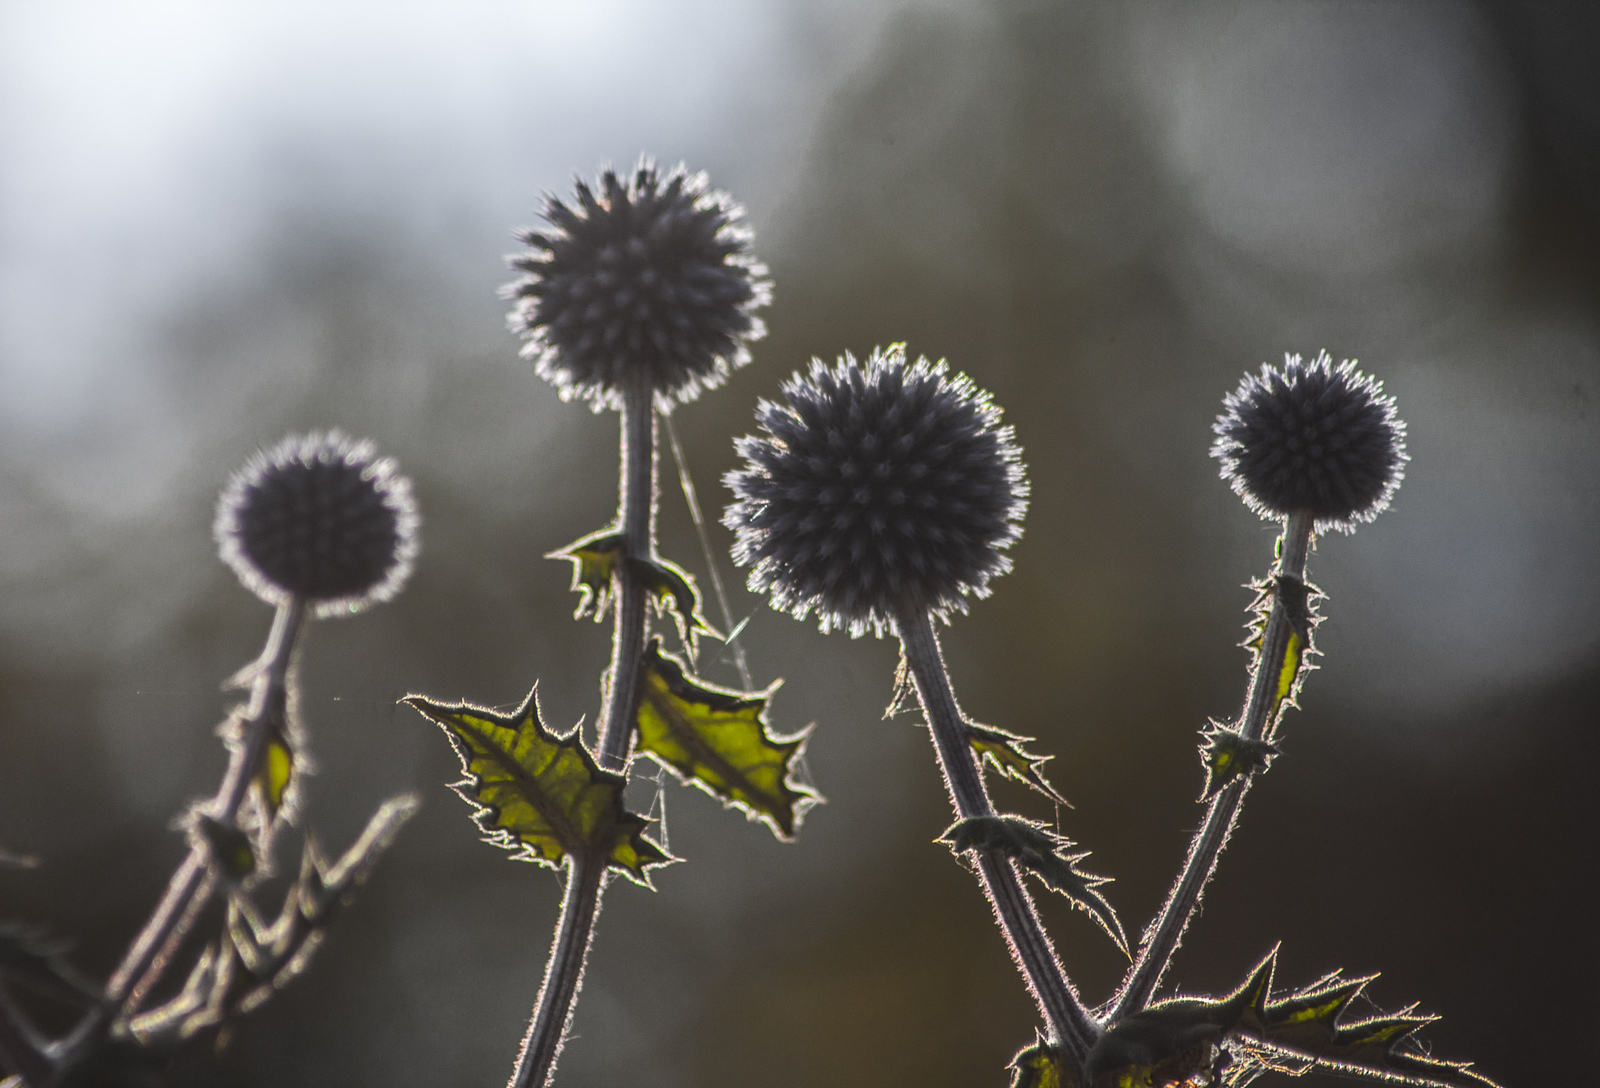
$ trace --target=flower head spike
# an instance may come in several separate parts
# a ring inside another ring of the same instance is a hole
[[[782,388],[787,405],[761,401],[756,415],[766,435],[744,437],[735,444],[747,462],[725,478],[739,500],[728,507],[724,522],[738,534],[734,555],[739,564],[753,564],[749,585],[801,619],[815,610],[824,632],[839,626],[858,636],[869,627],[881,637],[904,610],[942,615],[965,607],[965,597],[987,595],[989,579],[1010,569],[1004,550],[1020,536],[1028,486],[1011,427],[999,425],[1000,409],[964,375],[952,375],[944,362],[907,364],[904,345],[895,345],[860,364],[847,353],[833,368],[815,359],[807,375],[795,374]]]
[[[536,360],[539,374],[557,386],[563,398],[588,398],[595,409],[620,406],[620,389],[629,373],[648,372],[658,408],[669,411],[674,398],[688,403],[703,389],[720,385],[732,369],[748,363],[747,343],[763,336],[766,328],[752,313],[771,299],[765,268],[749,253],[751,234],[743,222],[743,210],[724,193],[709,190],[704,173],[690,175],[682,165],[664,175],[646,158],[627,181],[606,168],[593,188],[579,180],[571,204],[549,194],[543,212],[548,228],[518,232],[532,252],[509,258],[512,266],[528,274],[504,288],[503,296],[516,300],[509,324],[529,341],[522,353]]]
[[[222,557],[246,586],[268,603],[278,604],[297,595],[313,605],[319,617],[352,612],[395,595],[410,573],[417,550],[418,519],[408,479],[397,474],[393,460],[376,457],[373,446],[333,432],[288,437],[268,451],[256,454],[230,481],[220,498],[213,531]]]
[[[1381,382],[1360,372],[1352,359],[1335,366],[1325,351],[1307,365],[1299,356],[1287,356],[1282,370],[1264,364],[1260,375],[1247,375],[1236,391],[1225,398],[1225,410],[1213,427],[1218,436],[1210,453],[1222,461],[1221,474],[1252,509],[1268,520],[1282,518],[1297,511],[1311,514],[1317,531],[1336,529],[1348,532],[1385,509],[1401,481],[1406,460],[1404,423],[1396,417],[1394,399],[1383,394]]]

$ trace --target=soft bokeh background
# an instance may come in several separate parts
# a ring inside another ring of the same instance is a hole
[[[308,822],[340,849],[384,795],[416,788],[426,804],[304,978],[185,1076],[192,1085],[493,1084],[507,1074],[534,996],[558,898],[557,878],[476,842],[444,738],[394,699],[409,691],[509,704],[538,679],[548,720],[563,726],[595,712],[608,630],[571,622],[566,568],[538,557],[607,521],[614,507],[615,419],[561,403],[517,356],[496,296],[511,226],[532,223],[541,193],[643,152],[702,168],[747,204],[777,291],[754,365],[674,417],[708,508],[756,401],[807,359],[904,339],[993,389],[1026,449],[1035,495],[1013,573],[946,636],[957,691],[974,717],[1038,738],[1075,810],[1059,812],[1135,931],[1157,906],[1198,816],[1194,728],[1235,712],[1244,687],[1241,583],[1268,567],[1273,536],[1217,479],[1206,451],[1219,398],[1248,370],[1287,351],[1359,357],[1398,396],[1414,458],[1393,510],[1355,535],[1320,541],[1311,575],[1327,592],[1321,661],[1169,982],[1224,989],[1281,939],[1280,982],[1302,984],[1334,968],[1385,972],[1372,996],[1446,1014],[1430,1039],[1508,1084],[1579,1083],[1590,1069],[1600,950],[1589,884],[1600,840],[1600,561],[1600,8],[1496,2],[940,3],[934,0],[262,2],[0,2],[0,846],[39,857],[37,870],[0,869],[0,915],[48,921],[95,973],[112,965],[182,851],[168,821],[220,773],[218,681],[254,655],[271,617],[213,558],[211,506],[230,469],[285,432],[335,425],[372,437],[414,477],[426,523],[420,568],[398,602],[312,631],[303,674],[319,776],[308,781]],[[933,839],[951,818],[914,717],[882,721],[896,655],[888,644],[819,635],[736,590],[756,677],[787,679],[773,706],[780,728],[817,722],[808,768],[827,798],[792,846],[670,782],[663,794],[677,867],[609,895],[561,1083],[668,1086],[997,1085],[1035,1020],[971,879]],[[1043,908],[1076,979],[1097,999],[1119,978],[1118,955],[1083,916],[1054,901]],[[663,552],[704,572],[680,495],[665,487]],[[1049,819],[1035,797],[1002,784],[1000,802]]]

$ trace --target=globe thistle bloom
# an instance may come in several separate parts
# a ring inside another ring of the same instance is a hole
[[[643,159],[628,181],[606,168],[594,188],[579,180],[571,203],[549,194],[543,212],[549,229],[517,232],[532,252],[510,258],[510,265],[527,273],[502,291],[517,302],[508,320],[528,341],[522,353],[536,360],[538,373],[557,387],[563,398],[584,397],[596,408],[619,407],[628,375],[647,372],[658,408],[669,411],[674,398],[685,403],[725,380],[731,370],[749,362],[747,344],[766,333],[753,311],[771,299],[765,268],[748,251],[752,235],[743,222],[744,210],[723,192],[709,190],[704,173],[690,175],[682,165],[663,176],[652,162]]]
[[[275,606],[295,595],[312,605],[320,617],[355,611],[395,595],[409,575],[417,550],[418,519],[408,478],[398,475],[393,460],[376,457],[373,445],[333,432],[288,437],[271,449],[255,455],[230,481],[220,497],[213,531],[223,559],[253,593]]]
[[[1406,460],[1404,423],[1396,417],[1394,399],[1383,394],[1381,382],[1360,372],[1352,359],[1335,366],[1325,351],[1307,365],[1298,355],[1287,356],[1282,370],[1264,364],[1260,375],[1247,375],[1236,391],[1225,398],[1225,410],[1213,426],[1217,436],[1210,453],[1222,461],[1221,474],[1251,509],[1268,519],[1280,519],[1298,511],[1313,516],[1317,532],[1333,529],[1349,532],[1385,509],[1401,481]]]
[[[945,362],[908,364],[903,344],[874,352],[863,367],[848,352],[833,368],[814,359],[807,375],[795,374],[782,388],[785,406],[762,400],[756,414],[765,435],[744,437],[735,444],[747,463],[725,478],[739,500],[729,506],[723,521],[736,532],[735,562],[752,565],[751,590],[770,593],[773,605],[803,618],[815,610],[824,633],[837,626],[857,637],[869,627],[881,637],[901,613],[964,610],[966,596],[987,596],[989,580],[1011,567],[1002,551],[1020,537],[1028,487],[1011,427],[999,425],[1001,410],[963,374],[950,375]]]

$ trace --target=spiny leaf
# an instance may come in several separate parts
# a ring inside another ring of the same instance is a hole
[[[238,883],[249,877],[257,869],[257,857],[250,837],[234,823],[224,823],[203,812],[197,812],[193,818],[193,834],[203,842],[217,872],[229,883]]]
[[[615,565],[625,555],[626,541],[624,533],[608,527],[584,537],[563,548],[546,554],[546,558],[570,561],[573,565],[572,589],[580,594],[580,601],[573,618],[581,618],[592,611],[596,622],[602,621],[610,606]]]
[[[788,736],[772,733],[766,721],[766,706],[779,681],[761,693],[740,692],[715,686],[688,675],[680,661],[660,649],[659,639],[652,639],[645,652],[645,667],[636,719],[640,752],[729,805],[767,823],[780,839],[791,840],[807,808],[821,800],[815,790],[792,779],[812,726]]]
[[[1017,816],[985,815],[958,820],[939,838],[958,854],[971,850],[990,850],[1002,853],[1021,864],[1050,888],[1063,894],[1075,905],[1089,913],[1125,955],[1129,952],[1125,932],[1111,904],[1095,889],[1112,878],[1081,872],[1076,863],[1090,855],[1088,851],[1069,853],[1073,843],[1053,833],[1044,826]]]
[[[1225,997],[1182,996],[1165,999],[1127,1016],[1108,1027],[1089,1054],[1085,1069],[1091,1086],[1112,1085],[1131,1088],[1186,1084],[1202,1073],[1210,1075],[1208,1083],[1217,1083],[1226,1064],[1225,1041],[1243,1023],[1259,1023],[1269,994],[1277,951],[1276,947],[1254,968],[1243,984]]]
[[[616,593],[614,580],[622,563],[647,591],[658,613],[670,615],[683,646],[693,655],[697,636],[704,634],[720,637],[702,613],[693,576],[674,563],[663,559],[628,556],[625,534],[609,526],[545,556],[573,563],[572,589],[582,595],[574,618],[581,618],[592,611],[596,623],[604,619]]]
[[[629,558],[629,569],[651,595],[651,599],[658,613],[669,615],[677,631],[680,641],[692,657],[695,652],[698,636],[703,634],[718,637],[718,633],[706,620],[701,610],[693,576],[672,562],[662,559],[649,560]]]
[[[1316,653],[1313,635],[1319,619],[1311,602],[1324,595],[1316,587],[1296,577],[1278,574],[1267,580],[1253,580],[1248,586],[1257,594],[1249,608],[1253,618],[1247,625],[1248,635],[1243,645],[1259,654],[1265,629],[1275,605],[1281,604],[1290,628],[1284,659],[1280,667],[1267,720],[1274,725],[1284,705],[1293,705],[1307,673],[1313,669],[1308,660]],[[1269,728],[1269,740],[1274,729]]]
[[[967,722],[969,741],[980,763],[987,763],[1003,775],[1022,782],[1054,801],[1071,809],[1070,803],[1050,785],[1041,772],[1042,765],[1054,757],[1033,755],[1022,747],[1034,738],[1020,736],[998,728]]]
[[[295,752],[283,731],[274,728],[269,736],[257,774],[256,785],[265,803],[267,815],[274,818],[283,807],[296,770]]]
[[[476,809],[475,817],[487,841],[515,852],[515,857],[558,868],[568,855],[594,853],[634,881],[651,887],[646,869],[673,860],[642,834],[650,821],[623,808],[624,778],[600,769],[574,729],[564,737],[551,733],[539,718],[535,689],[519,709],[509,716],[466,704],[442,705],[417,695],[401,700],[441,726],[452,741],[467,777],[452,787]]]
[[[1087,1069],[1091,1086],[1182,1083],[1185,1078],[1209,1070],[1213,1082],[1239,1086],[1266,1069],[1297,1073],[1316,1067],[1380,1081],[1401,1082],[1433,1088],[1494,1088],[1493,1082],[1471,1070],[1468,1063],[1442,1061],[1405,1047],[1418,1030],[1436,1018],[1416,1013],[1415,1007],[1347,1023],[1341,1019],[1375,975],[1348,979],[1336,971],[1306,987],[1275,998],[1271,994],[1276,948],[1260,961],[1240,987],[1222,998],[1182,996],[1159,1001],[1110,1025],[1090,1053]],[[1215,1048],[1231,1052],[1238,1063],[1224,1068]]]
[[[1216,721],[1211,721],[1208,728],[1202,732],[1203,742],[1199,749],[1206,772],[1206,780],[1199,800],[1205,802],[1237,778],[1267,767],[1272,756],[1279,754],[1279,749],[1269,742],[1245,738],[1238,732]]]
[[[1306,1059],[1318,1067],[1373,1080],[1408,1083],[1436,1088],[1492,1088],[1494,1082],[1470,1069],[1470,1063],[1445,1061],[1405,1048],[1417,1031],[1438,1018],[1415,1013],[1415,1004],[1396,1012],[1347,1023],[1341,1021],[1355,999],[1377,975],[1347,978],[1336,972],[1312,985],[1266,1004],[1260,1029],[1244,1028],[1244,1033],[1280,1053]]]
[[[1013,1073],[1010,1088],[1080,1088],[1070,1063],[1063,1054],[1040,1039],[1017,1053],[1006,1067]]]

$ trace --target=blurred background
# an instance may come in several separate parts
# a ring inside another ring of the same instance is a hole
[[[230,470],[285,433],[335,425],[372,438],[413,477],[425,521],[421,564],[397,602],[311,631],[302,674],[314,756],[305,822],[341,850],[383,796],[413,788],[425,803],[305,977],[182,1077],[194,1086],[495,1084],[508,1074],[537,989],[559,897],[557,877],[476,841],[445,738],[395,699],[406,693],[514,704],[536,680],[553,726],[594,718],[610,628],[572,622],[567,567],[539,556],[605,524],[615,508],[616,419],[561,402],[518,356],[497,297],[512,229],[603,162],[685,161],[746,203],[777,292],[753,365],[673,417],[711,520],[755,402],[806,361],[902,340],[992,389],[1026,451],[1034,493],[1015,569],[944,638],[957,690],[972,717],[1036,738],[1072,811],[1000,783],[997,803],[1049,820],[1087,847],[1131,933],[1156,910],[1199,817],[1195,729],[1237,712],[1245,682],[1243,583],[1269,567],[1275,533],[1233,497],[1206,454],[1222,394],[1284,352],[1356,357],[1397,396],[1413,459],[1393,509],[1353,536],[1320,540],[1310,575],[1326,592],[1320,663],[1167,982],[1225,990],[1280,939],[1280,984],[1382,970],[1374,1000],[1445,1014],[1428,1038],[1508,1085],[1581,1083],[1600,997],[1592,874],[1600,839],[1600,67],[1600,6],[1481,2],[948,3],[926,0],[325,1],[0,1],[0,847],[40,859],[35,870],[0,867],[0,916],[47,922],[103,978],[183,852],[169,821],[221,773],[219,681],[256,655],[271,616],[213,557],[211,508]],[[676,866],[608,896],[560,1083],[664,1086],[1005,1085],[1004,1062],[1033,1036],[1035,1016],[971,878],[934,839],[951,817],[915,715],[883,720],[897,653],[775,614],[727,572],[757,683],[783,676],[772,719],[786,731],[816,721],[808,772],[827,798],[790,846],[699,793],[635,773],[638,806],[664,805]],[[1123,964],[1093,923],[1057,899],[1042,908],[1072,973],[1092,1001],[1110,994]],[[662,552],[705,576],[681,495],[664,474]],[[727,684],[737,675],[713,654],[702,671]]]

